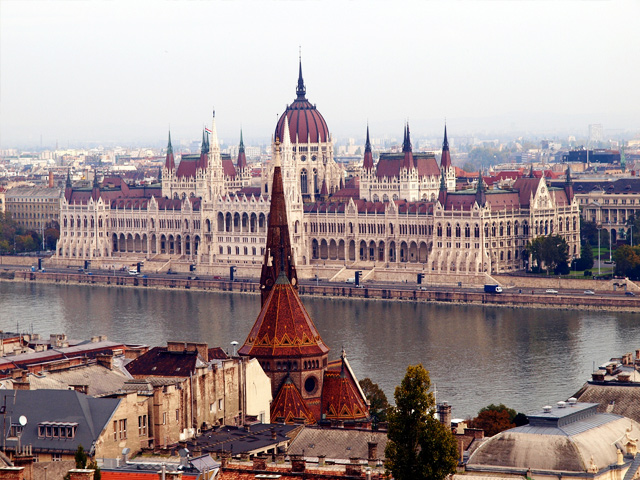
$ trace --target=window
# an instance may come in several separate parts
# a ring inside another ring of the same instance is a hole
[[[138,418],[139,436],[146,436],[147,434],[147,415],[138,416]]]
[[[223,409],[223,399],[219,399],[218,402],[218,409],[221,410]]]
[[[62,461],[62,454],[60,453],[52,453],[51,456],[51,460],[54,462],[59,461],[57,462]]]
[[[163,419],[162,424],[165,425],[166,423],[166,412],[163,412]]]
[[[118,422],[118,436],[120,440],[126,439],[127,437],[127,419],[122,419],[116,422]]]
[[[176,409],[175,413],[176,418],[176,422],[179,422],[180,418],[179,409]]]

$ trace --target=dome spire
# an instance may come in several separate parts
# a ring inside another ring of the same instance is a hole
[[[448,140],[447,135],[447,128],[445,122],[444,133],[444,137],[442,149],[441,162],[441,170],[447,169],[451,167],[451,160]]]
[[[373,159],[372,152],[369,135],[369,125],[367,124],[366,142],[365,147],[365,152],[364,157],[363,166],[365,170],[373,170]]]
[[[302,72],[301,57],[301,52],[300,50],[299,57],[299,74],[297,86],[296,90],[297,98],[298,99],[300,100],[305,99],[306,91],[305,85],[304,84]]]
[[[167,170],[175,170],[175,162],[174,157],[171,140],[171,135],[169,130],[168,138],[167,153],[166,152],[165,168],[167,168]]]

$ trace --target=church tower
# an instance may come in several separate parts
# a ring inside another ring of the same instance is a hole
[[[344,421],[366,421],[368,417],[366,399],[351,370],[344,354],[338,362],[328,362],[329,348],[324,342],[300,298],[297,289],[297,277],[294,264],[287,218],[287,208],[283,185],[279,142],[276,141],[270,212],[267,234],[267,244],[260,282],[261,294],[261,310],[244,344],[238,351],[239,355],[258,359],[264,371],[271,380],[273,400],[271,407],[271,418],[278,422],[315,424],[324,418]]]
[[[163,197],[173,198],[172,184],[175,178],[176,168],[173,150],[171,140],[171,135],[169,131],[167,149],[165,163],[161,176],[162,180],[162,193]]]
[[[218,196],[223,196],[227,194],[224,181],[224,172],[217,132],[215,117],[215,110],[213,110],[212,124],[210,136],[210,140],[208,143],[208,163],[206,172],[208,187],[208,195],[207,199],[210,200]]]

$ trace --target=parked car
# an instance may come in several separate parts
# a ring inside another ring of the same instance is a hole
[[[586,295],[595,295],[595,292],[592,290],[585,290],[584,293]]]
[[[633,292],[631,291],[627,291],[626,290],[625,295],[630,296],[635,296],[637,295]]]
[[[545,293],[550,294],[558,294],[559,292],[557,290],[553,289],[547,289]]]

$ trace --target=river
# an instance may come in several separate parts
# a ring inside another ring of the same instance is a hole
[[[331,349],[330,358],[337,358],[343,346],[358,378],[369,377],[381,386],[392,403],[394,388],[401,380],[408,365],[422,363],[429,371],[439,401],[448,401],[453,407],[453,418],[474,416],[480,408],[491,403],[503,403],[526,414],[573,395],[590,376],[594,365],[600,365],[611,357],[640,349],[640,315],[629,313],[520,309],[303,297],[303,301],[325,342]],[[105,287],[0,282],[0,329],[7,331],[31,331],[45,335],[65,332],[70,338],[83,339],[102,334],[115,341],[163,346],[169,340],[205,342],[228,349],[231,341],[243,342],[259,312],[259,295]]]

